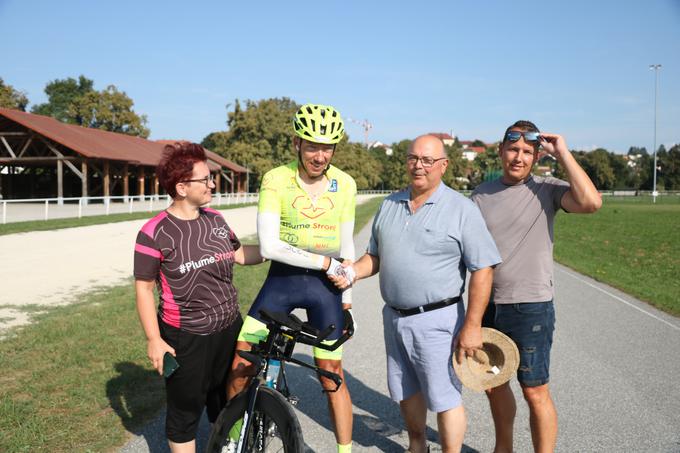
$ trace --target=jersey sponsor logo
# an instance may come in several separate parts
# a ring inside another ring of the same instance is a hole
[[[328,191],[331,192],[337,192],[338,190],[338,186],[337,179],[332,179]]]
[[[281,221],[280,224],[283,227],[295,230],[302,229],[306,229],[310,228],[310,224],[293,224],[287,221]]]
[[[337,229],[337,225],[331,225],[316,223],[312,224],[312,229],[319,230],[330,231],[334,231]]]
[[[225,239],[229,237],[229,233],[225,226],[217,228],[218,227],[216,227],[212,229],[212,234],[220,238]]]
[[[280,239],[285,242],[291,244],[296,244],[299,240],[298,236],[296,234],[290,233],[283,233],[280,235]]]
[[[325,196],[319,199],[315,206],[306,196],[297,196],[292,203],[292,207],[300,212],[304,216],[311,219],[315,219],[323,215],[334,208],[334,205],[332,201],[329,197]]]
[[[212,256],[207,257],[199,260],[198,261],[190,260],[180,264],[179,270],[181,274],[185,274],[190,271],[199,269],[205,266],[223,261],[233,261],[234,257],[234,251],[230,251],[226,252],[216,253]]]

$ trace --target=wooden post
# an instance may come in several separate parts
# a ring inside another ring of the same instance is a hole
[[[105,197],[109,197],[110,195],[110,163],[107,159],[103,163],[103,196]]]
[[[63,163],[60,159],[57,162],[57,182],[58,188],[57,186],[58,196],[58,205],[63,205]]]
[[[123,169],[123,194],[126,198],[126,202],[129,195],[129,170],[128,163],[125,163]]]
[[[88,167],[87,163],[84,159],[81,164],[81,171],[82,175],[81,182],[81,196],[84,198],[88,197]],[[87,204],[87,200],[84,200],[84,203]]]
[[[221,174],[222,173],[218,171],[216,175],[215,181],[216,189],[217,193],[222,193],[221,180],[222,182]]]
[[[144,167],[140,165],[138,168],[138,194],[140,198],[140,200],[142,200],[145,194],[145,174]]]
[[[154,176],[154,196],[155,194],[157,199],[158,198],[159,192],[159,179],[157,175],[155,173]]]

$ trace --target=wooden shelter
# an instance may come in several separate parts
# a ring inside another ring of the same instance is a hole
[[[9,109],[0,108],[0,195],[5,199],[50,198],[108,196],[135,196],[154,194],[162,193],[155,170],[164,147],[169,141],[152,141],[137,137],[63,123],[53,118]],[[218,192],[245,192],[247,169],[228,160],[211,151],[207,151],[209,168],[214,175]]]

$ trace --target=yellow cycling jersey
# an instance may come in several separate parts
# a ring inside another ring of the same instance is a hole
[[[354,220],[356,199],[356,183],[351,176],[331,165],[326,174],[329,181],[326,191],[313,200],[301,187],[297,168],[298,163],[295,161],[271,170],[264,175],[260,188],[258,213],[274,213],[280,215],[280,239],[293,246],[313,253],[329,255],[340,250],[340,224]]]

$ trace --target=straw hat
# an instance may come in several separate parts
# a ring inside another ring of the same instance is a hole
[[[482,332],[483,347],[475,353],[474,357],[465,357],[460,365],[453,354],[453,367],[461,382],[468,388],[475,391],[481,391],[499,386],[510,380],[519,367],[519,351],[514,342],[506,335],[494,329],[483,327]]]

